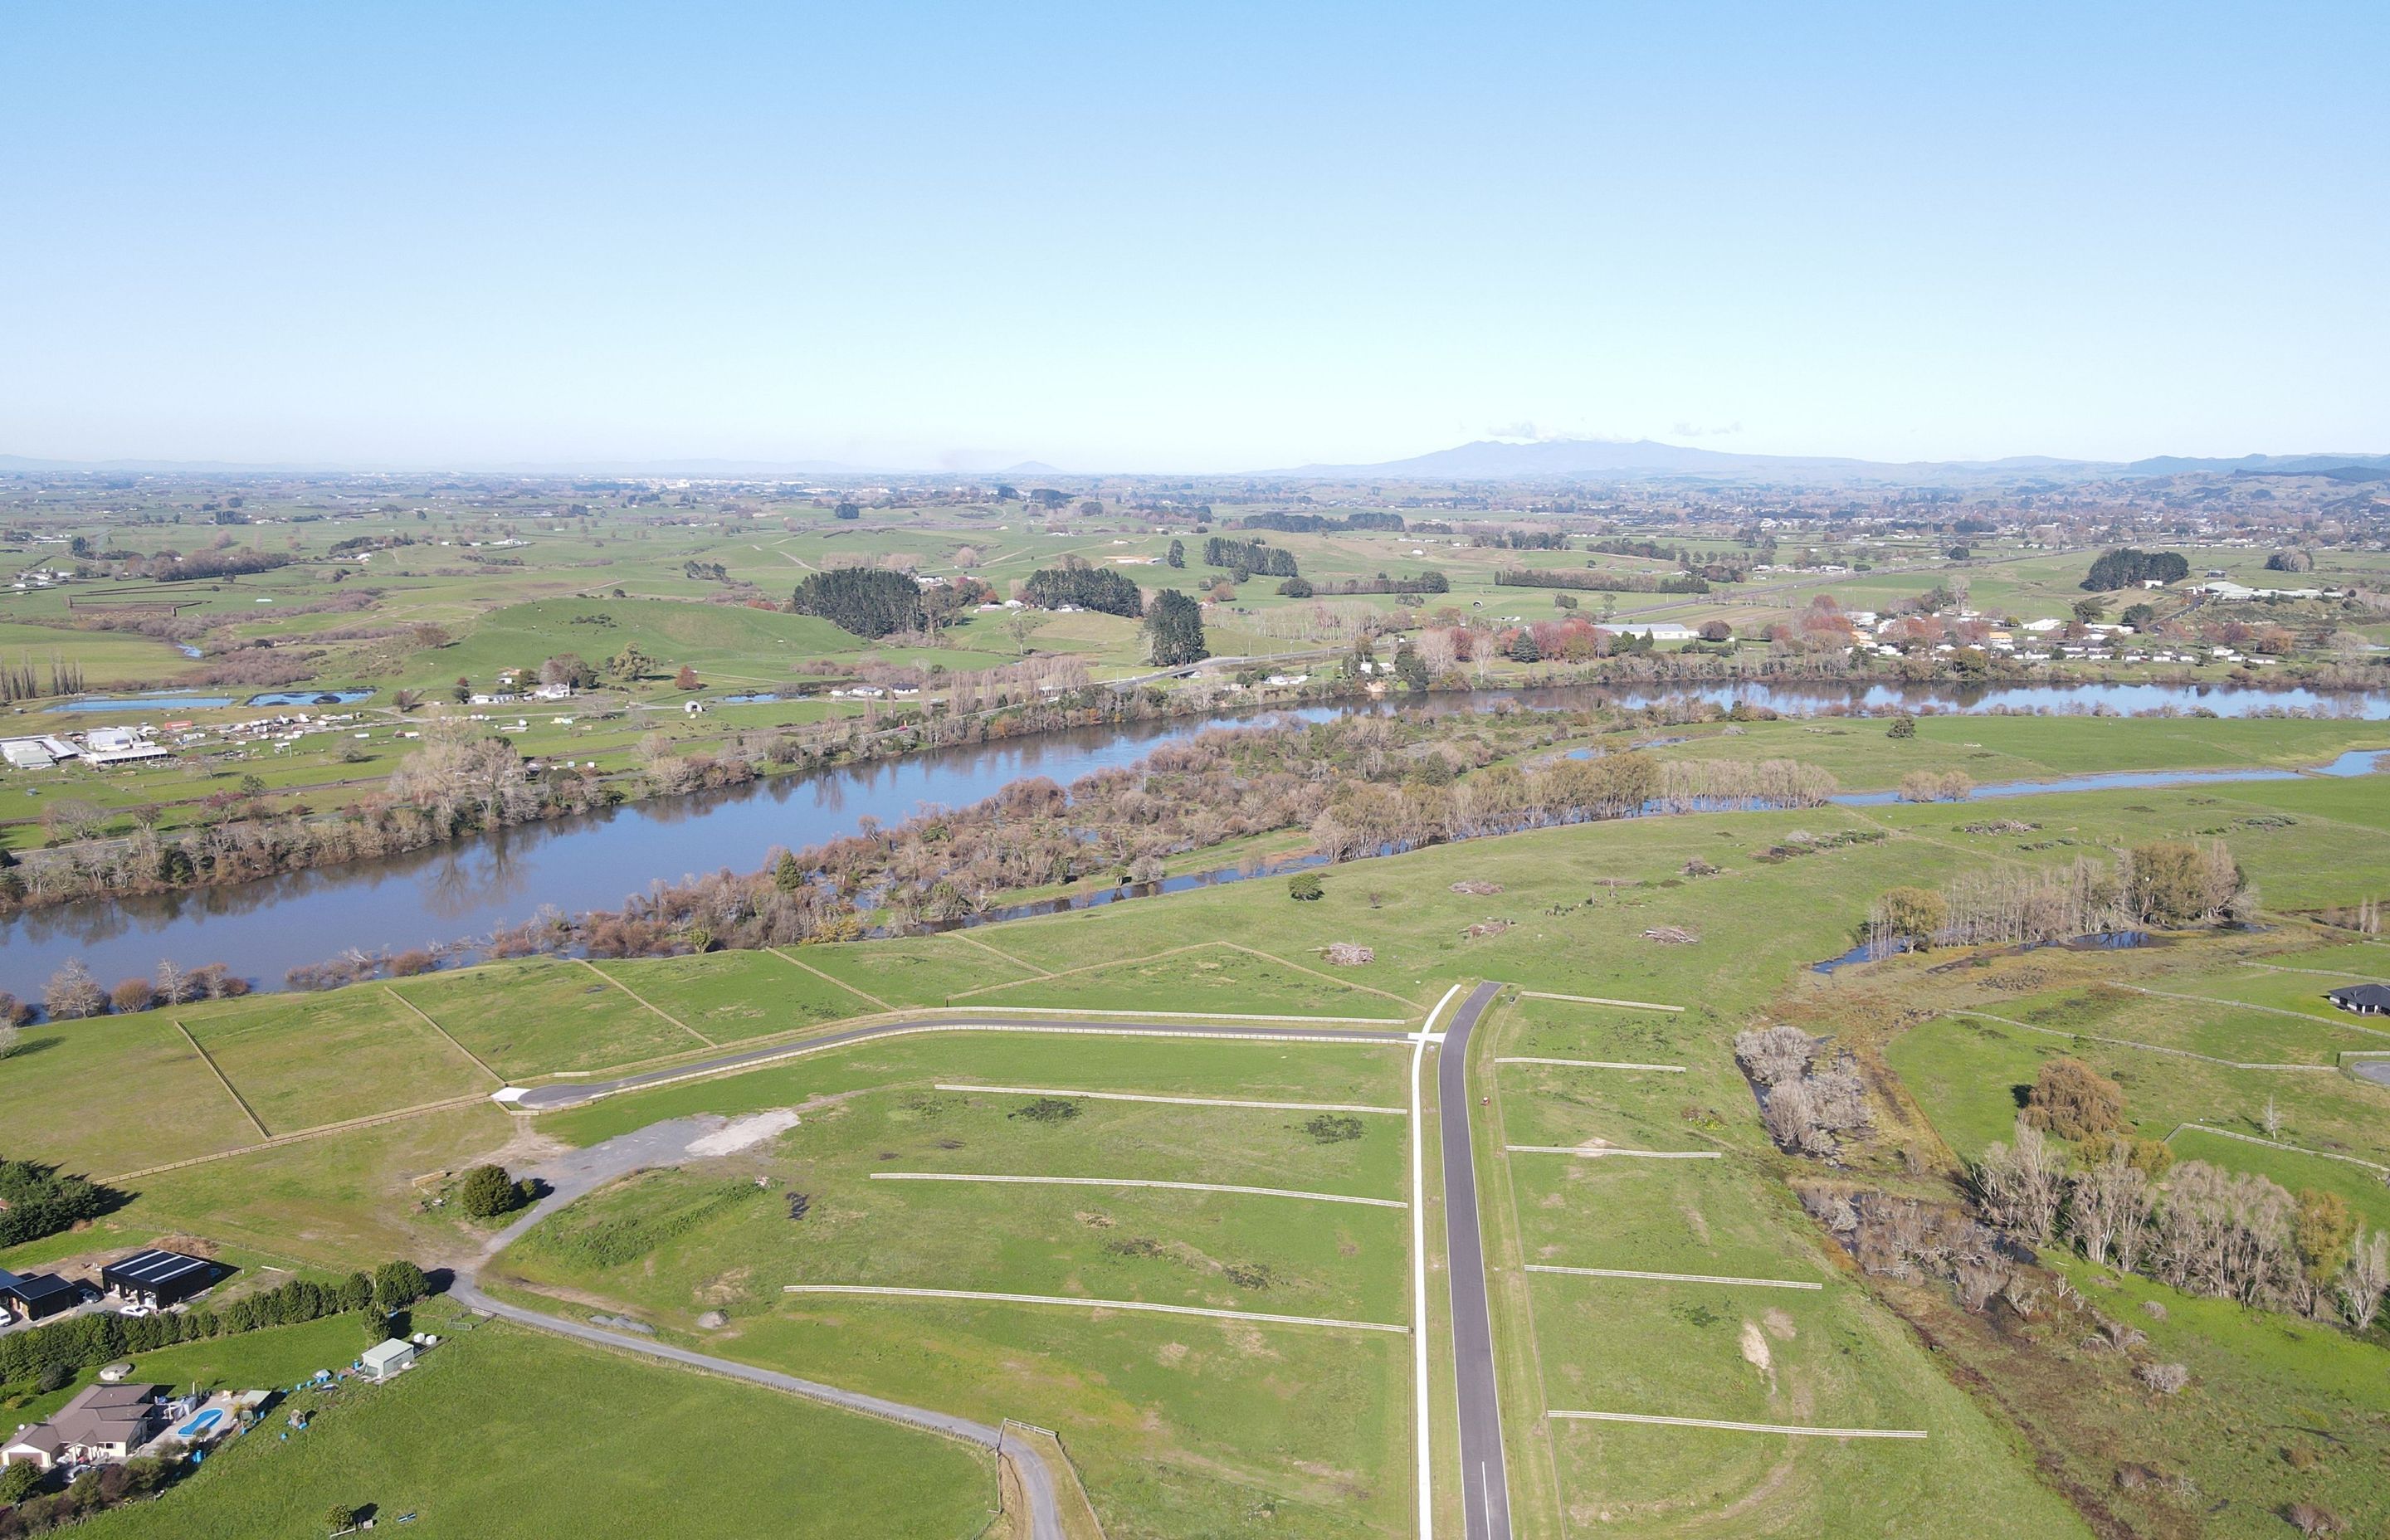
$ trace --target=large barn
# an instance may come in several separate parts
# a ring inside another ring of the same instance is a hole
[[[101,1275],[102,1287],[130,1302],[156,1308],[170,1306],[212,1285],[220,1276],[219,1265],[209,1260],[151,1248],[102,1266]]]

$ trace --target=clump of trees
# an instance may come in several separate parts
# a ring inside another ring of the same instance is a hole
[[[2111,550],[2095,559],[2080,586],[2086,591],[2103,592],[2139,586],[2148,580],[2170,584],[2189,576],[2188,558],[2177,552],[2146,552],[2131,546]]]
[[[1272,510],[1241,518],[1237,521],[1240,528],[1286,533],[1377,532],[1402,533],[1406,527],[1402,515],[1386,512],[1358,512],[1343,517]]]
[[[30,1462],[20,1462],[0,1470],[0,1540],[12,1540],[77,1524],[111,1508],[161,1493],[174,1481],[181,1469],[174,1460],[164,1457],[145,1457],[88,1469],[62,1490],[45,1494],[40,1490],[49,1479]]]
[[[1887,953],[1904,946],[2041,943],[2117,930],[2243,923],[2255,914],[2257,899],[2224,841],[2158,841],[2132,847],[2110,863],[2085,856],[2062,868],[1983,870],[1957,878],[1937,891],[1906,886],[1887,891],[1872,905],[1863,934],[1870,946]]]
[[[31,1161],[0,1159],[0,1251],[71,1228],[73,1225],[106,1214],[123,1200],[123,1195],[81,1175],[61,1175],[58,1167]]]
[[[1936,771],[1915,770],[1904,774],[1897,789],[1898,800],[1907,802],[1961,802],[1970,799],[1973,790],[1973,781],[1965,772],[1958,770]]]
[[[1544,569],[1509,569],[1497,571],[1494,582],[1498,585],[1574,589],[1582,591],[1677,594],[1706,594],[1711,586],[1703,577],[1690,574],[1665,575],[1644,572],[1617,572],[1600,571],[1573,571]]]
[[[1159,667],[1175,667],[1196,662],[1209,656],[1201,604],[1176,590],[1165,589],[1157,594],[1144,622],[1152,662]]]
[[[1214,535],[1205,542],[1203,559],[1207,565],[1226,568],[1253,575],[1290,578],[1299,575],[1298,564],[1292,553],[1257,539],[1240,540]]]
[[[857,566],[811,573],[796,586],[790,602],[794,612],[822,618],[857,636],[874,639],[898,632],[920,629],[924,617],[920,588],[913,578],[900,571]]]
[[[1050,610],[1066,605],[1133,619],[1143,617],[1144,600],[1137,584],[1124,573],[1111,570],[1083,566],[1038,570],[1023,584],[1022,597],[1026,602]]]
[[[2333,1312],[2360,1332],[2371,1326],[2390,1282],[2390,1233],[2364,1231],[2339,1195],[2312,1188],[2292,1193],[2265,1176],[2191,1161],[2156,1168],[2138,1141],[2097,1135],[2077,1146],[2077,1159],[2043,1128],[2122,1123],[2122,1097],[2087,1071],[2069,1070],[2062,1077],[2079,1102],[2053,1093],[2019,1116],[2011,1139],[1991,1143],[1971,1173],[1971,1189],[1985,1220],[2035,1244],[2069,1243],[2093,1263],[2145,1274],[2181,1290],[2319,1317]]]
[[[1855,1057],[1846,1051],[1820,1063],[1820,1054],[1827,1044],[1792,1026],[1780,1025],[1739,1033],[1733,1044],[1737,1059],[1761,1094],[1763,1121],[1771,1137],[1785,1151],[1826,1158],[1838,1151],[1842,1138],[1864,1131],[1870,1122]]]

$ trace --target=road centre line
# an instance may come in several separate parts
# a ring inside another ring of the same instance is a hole
[[[1428,1015],[1416,1037],[1409,1085],[1413,1295],[1417,1523],[1419,1540],[1433,1540],[1433,1507],[1432,1495],[1433,1443],[1431,1429],[1431,1367],[1427,1328],[1429,1310],[1425,1247],[1423,1136],[1421,1076],[1425,1051],[1431,1041],[1441,1042],[1443,1037],[1431,1030],[1465,986],[1453,984]]]

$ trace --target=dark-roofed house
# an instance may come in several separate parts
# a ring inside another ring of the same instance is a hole
[[[73,1396],[49,1421],[21,1429],[0,1448],[0,1466],[29,1462],[46,1471],[63,1460],[84,1464],[123,1461],[162,1430],[162,1414],[157,1401],[158,1386],[138,1384],[95,1384]]]
[[[2327,996],[2336,1007],[2358,1014],[2373,1015],[2390,1014],[2390,984],[2377,983],[2362,983],[2332,989]]]
[[[25,1320],[39,1320],[75,1305],[81,1294],[78,1285],[51,1274],[20,1276],[0,1271],[0,1304]]]
[[[210,1260],[151,1248],[102,1266],[101,1286],[129,1301],[159,1309],[177,1303],[214,1284],[222,1270]]]

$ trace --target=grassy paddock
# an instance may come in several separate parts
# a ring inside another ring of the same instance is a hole
[[[371,1505],[382,1524],[412,1512],[426,1534],[502,1537],[663,1534],[729,1540],[764,1532],[829,1537],[866,1534],[957,1540],[978,1534],[993,1514],[993,1462],[960,1444],[736,1382],[650,1365],[497,1324],[446,1341],[394,1382],[301,1398],[317,1411],[310,1428],[283,1441],[278,1418],[239,1440],[157,1503],[136,1505],[87,1522],[86,1532],[113,1540],[209,1534],[315,1540],[330,1504]]]
[[[568,1071],[593,1071],[687,1051],[704,1046],[691,1033],[655,1014],[589,966],[551,958],[535,958],[436,974],[393,986],[399,993],[493,1068],[514,1079]]]
[[[718,1044],[797,1031],[877,1008],[859,995],[765,952],[735,952],[730,954],[598,963],[598,969],[650,1004]]]

